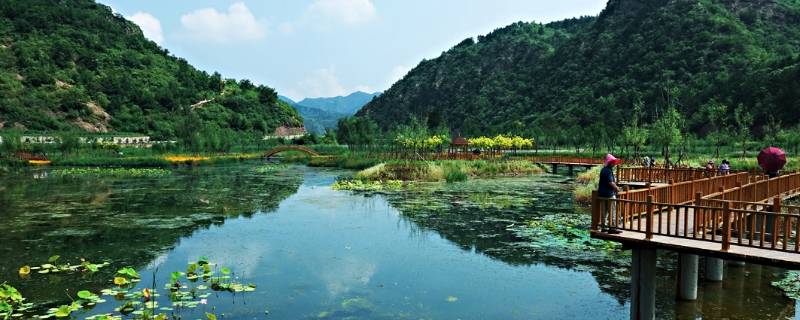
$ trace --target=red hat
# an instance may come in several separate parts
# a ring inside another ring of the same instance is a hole
[[[612,165],[619,165],[621,162],[621,160],[617,158],[610,154],[607,154],[605,158],[604,164],[605,166]]]

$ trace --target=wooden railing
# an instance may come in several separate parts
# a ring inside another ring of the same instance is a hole
[[[737,173],[735,174],[723,175],[714,177],[688,181],[650,188],[627,191],[619,193],[617,197],[619,199],[643,202],[647,201],[649,195],[653,195],[655,202],[664,203],[685,204],[691,202],[695,199],[694,196],[698,191],[704,194],[710,194],[717,191],[727,186],[735,186],[739,183],[745,183],[749,180],[747,173]]]
[[[525,159],[533,162],[542,163],[576,164],[597,165],[603,165],[605,160],[598,158],[581,157],[571,156],[539,156],[537,157],[526,157]]]
[[[596,230],[611,227],[627,231],[642,232],[649,241],[655,235],[709,241],[720,243],[722,251],[727,251],[732,244],[743,246],[797,253],[800,249],[800,206],[782,206],[782,197],[800,193],[800,173],[791,174],[767,180],[742,173],[692,181],[656,188],[621,193],[617,199],[604,199],[593,195],[592,216],[592,228]],[[703,191],[716,190],[706,196],[702,197]],[[728,189],[732,182],[735,187]],[[695,196],[690,197],[690,189]]]
[[[646,167],[617,167],[616,177],[619,181],[638,182],[661,183],[676,183],[696,180],[730,174],[717,171],[708,171],[703,169],[681,168],[668,168]]]

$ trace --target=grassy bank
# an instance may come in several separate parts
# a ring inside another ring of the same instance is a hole
[[[466,180],[470,177],[489,177],[526,175],[542,173],[543,169],[528,161],[483,161],[444,160],[440,161],[392,161],[378,164],[365,169],[356,174],[356,179],[367,181],[389,181],[393,180],[408,181],[419,181],[434,182],[441,181],[454,182]]]
[[[596,166],[591,169],[581,173],[576,177],[576,185],[574,193],[576,203],[589,204],[591,200],[592,191],[597,189],[599,181],[599,174],[602,167]]]

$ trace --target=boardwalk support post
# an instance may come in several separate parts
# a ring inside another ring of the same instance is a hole
[[[722,238],[722,246],[721,251],[728,252],[730,248],[731,226],[731,219],[730,202],[725,202],[723,205],[723,222],[722,233],[723,231]]]
[[[632,250],[631,281],[631,297],[630,320],[650,320],[655,318],[655,304],[656,256],[656,249],[650,248],[637,247]]]
[[[646,227],[646,240],[652,240],[653,236],[653,221],[654,217],[653,206],[654,199],[653,195],[648,195],[647,202],[647,210],[646,214],[647,218]]]
[[[722,259],[710,257],[705,257],[705,279],[708,281],[722,281],[724,272],[724,262]]]
[[[699,257],[694,254],[689,254],[681,253],[679,256],[678,289],[678,298],[682,300],[697,300],[698,276]]]
[[[778,240],[778,221],[777,216],[767,213],[767,233],[771,235],[771,243],[776,244]],[[773,198],[772,212],[776,213],[780,213],[782,210],[782,201],[780,196]]]

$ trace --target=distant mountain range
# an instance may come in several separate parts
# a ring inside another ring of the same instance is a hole
[[[345,96],[314,98],[306,98],[298,102],[284,96],[279,96],[279,99],[291,105],[300,113],[304,120],[304,125],[308,131],[320,134],[324,133],[326,129],[336,127],[337,121],[341,118],[353,115],[360,110],[363,106],[371,101],[375,97],[381,94],[381,92],[369,93],[358,91]]]

